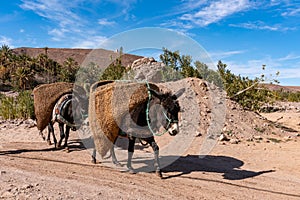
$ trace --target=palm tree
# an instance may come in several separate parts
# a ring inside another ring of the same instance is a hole
[[[0,49],[0,64],[1,66],[5,66],[9,63],[9,59],[10,59],[12,55],[12,51],[9,47],[8,45],[2,45]]]
[[[71,82],[75,81],[75,76],[77,71],[79,67],[78,63],[72,58],[70,57],[66,59],[63,64],[63,67],[60,72],[60,80],[63,81]]]
[[[25,89],[30,83],[33,79],[34,73],[35,75],[35,71],[33,68],[33,63],[32,58],[25,54],[23,54],[19,56],[18,55],[16,64],[17,64],[16,68],[12,74],[13,80],[15,81],[16,85],[19,89]]]
[[[48,50],[49,48],[48,47],[44,47],[46,57],[47,55],[48,57]]]
[[[11,58],[13,54],[12,55],[12,50],[10,49],[8,45],[2,45],[0,48],[0,77],[3,83],[7,80],[11,79],[10,78],[10,75],[12,70],[10,69],[10,65],[12,58]]]
[[[26,86],[28,86],[32,79],[34,74],[30,69],[31,68],[25,67],[27,66],[24,66],[17,68],[16,72],[13,75],[14,79],[16,82],[19,89],[21,89],[25,90],[26,88]]]

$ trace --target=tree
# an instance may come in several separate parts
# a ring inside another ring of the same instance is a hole
[[[179,51],[174,51],[174,52],[167,50],[169,49],[163,48],[163,54],[162,54],[159,56],[162,63],[163,62],[166,66],[170,66],[173,69],[177,71],[178,71],[180,66],[179,65],[180,56]]]
[[[33,83],[34,76],[35,72],[33,65],[33,63],[32,58],[25,54],[21,54],[23,55],[20,55],[15,58],[13,63],[15,63],[13,72],[11,72],[12,82],[13,80],[14,86],[18,89],[22,89],[24,90]]]
[[[5,67],[9,64],[11,56],[12,56],[12,51],[9,47],[8,45],[2,45],[0,49],[0,66],[4,66]]]
[[[117,80],[121,79],[126,71],[126,67],[122,66],[120,58],[117,58],[116,61],[109,65],[100,76],[100,80]]]
[[[168,79],[164,81],[173,80],[172,78],[176,77],[176,78],[181,76],[184,77],[200,77],[198,72],[197,71],[192,65],[192,57],[188,55],[180,55],[179,51],[176,51],[172,52],[165,48],[163,48],[163,54],[160,55],[160,59],[166,66],[166,70],[164,70],[162,76]],[[176,74],[178,71],[181,75]],[[167,73],[172,73],[170,74],[165,74]],[[174,70],[174,72],[170,71]]]
[[[75,81],[77,70],[78,72],[79,66],[78,64],[73,58],[69,57],[64,61],[63,66],[60,71],[59,75],[59,79],[60,81],[73,82]]]
[[[34,74],[29,67],[25,66],[21,66],[23,67],[18,67],[16,71],[13,75],[13,78],[16,83],[16,87],[19,89],[25,90],[27,86],[29,86],[33,78],[33,74]]]
[[[2,45],[0,49],[0,78],[2,81],[3,82],[10,79],[10,74],[11,70],[9,69],[11,61],[12,54],[12,50],[6,45]]]
[[[199,61],[196,61],[195,64],[196,68],[199,73],[200,78],[201,78],[221,88],[223,87],[222,84],[222,80],[220,74],[216,71],[212,69],[208,69],[210,68],[206,64]]]

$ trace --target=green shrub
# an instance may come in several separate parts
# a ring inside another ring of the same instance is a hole
[[[16,109],[16,102],[14,98],[13,97],[3,96],[2,95],[0,102],[0,117],[1,115],[3,119],[15,119],[16,117],[17,112]]]
[[[261,85],[261,83],[267,80],[263,74],[260,78],[251,79],[247,77],[241,77],[243,76],[233,74],[228,68],[227,70],[227,65],[219,61],[218,66],[218,70],[222,79],[224,88],[227,93],[227,95],[230,99],[235,101],[245,108],[254,111],[258,111],[264,103],[269,103],[274,101],[274,93]],[[263,66],[263,70],[266,68]],[[278,80],[272,80],[276,82]]]
[[[31,96],[31,91],[24,91],[19,93],[19,94],[15,99],[14,97],[2,96],[0,98],[0,117],[1,115],[3,119],[14,119],[18,118],[19,119],[23,119],[34,118],[34,111],[33,100]]]
[[[296,102],[300,102],[300,92],[295,92],[285,91],[282,89],[278,91],[276,91],[275,90],[274,95],[276,99],[277,100],[281,101]]]
[[[26,119],[30,118],[34,118],[34,104],[33,99],[31,95],[31,91],[24,91],[20,93],[17,98],[17,110],[18,114],[17,117],[20,118]]]
[[[121,58],[117,59],[116,60],[116,61],[109,65],[103,72],[100,77],[100,80],[117,80],[121,79],[124,75],[126,71],[126,69],[121,63]]]

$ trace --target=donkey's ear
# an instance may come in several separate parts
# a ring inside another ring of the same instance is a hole
[[[185,88],[182,88],[176,92],[173,96],[176,100],[178,98],[185,92]]]
[[[158,97],[156,98],[160,98],[161,94],[158,92],[150,88],[149,89],[149,90],[153,96]]]

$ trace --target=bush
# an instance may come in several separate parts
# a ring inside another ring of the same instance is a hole
[[[243,108],[248,109],[253,111],[257,111],[266,103],[271,103],[274,99],[274,93],[266,88],[260,84],[266,80],[264,74],[259,78],[251,79],[247,77],[243,77],[239,75],[234,75],[231,71],[227,69],[227,65],[219,61],[218,65],[217,67],[222,79],[224,88],[226,91],[229,98],[235,101],[240,104]],[[264,71],[265,66],[263,66]],[[272,80],[276,82],[278,81]]]
[[[276,91],[275,90],[274,95],[276,99],[277,100],[281,101],[296,102],[300,102],[300,92],[295,92],[285,91],[282,89],[278,91]]]
[[[124,75],[126,71],[126,69],[121,63],[121,58],[118,58],[118,59],[107,67],[103,72],[100,77],[100,80],[117,80],[121,79]]]
[[[15,98],[2,95],[0,97],[0,116],[2,116],[4,120],[5,119],[17,119],[15,118],[23,119],[34,118],[34,108],[33,99],[31,96],[31,91],[24,91],[19,93],[19,95]]]

